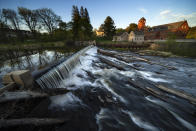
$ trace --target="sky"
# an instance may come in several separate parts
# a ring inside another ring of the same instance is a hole
[[[71,16],[72,6],[75,5],[79,7],[82,6],[87,8],[90,16],[91,22],[94,28],[98,28],[104,21],[107,16],[111,16],[114,21],[117,28],[125,28],[131,23],[138,23],[138,20],[142,17],[146,17],[146,25],[153,26],[175,22],[183,20],[187,20],[190,27],[196,26],[196,0],[0,0],[0,9],[4,8],[8,8],[17,10],[17,7],[24,7],[32,9],[45,8],[51,8],[55,13],[61,17],[63,21],[68,22],[71,20]]]

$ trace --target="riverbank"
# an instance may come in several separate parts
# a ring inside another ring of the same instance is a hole
[[[34,50],[48,48],[65,48],[67,47],[66,43],[62,41],[57,41],[59,42],[25,42],[21,43],[21,42],[16,43],[0,44],[0,51],[13,50]]]
[[[190,57],[195,58],[196,56],[196,43],[192,42],[177,42],[173,40],[169,40],[165,42],[156,42],[152,44],[151,45],[149,48],[149,50],[158,51],[169,52],[175,55],[186,57]]]
[[[128,42],[122,42],[104,41],[98,41],[96,46],[108,49],[116,50],[121,51],[130,51],[137,52],[142,55],[160,56],[165,57],[177,57],[175,56],[188,57],[195,58],[196,56],[196,43],[192,42],[177,42],[174,40],[169,40],[161,42],[145,43],[140,44]]]
[[[108,41],[104,40],[106,41],[97,41],[96,44],[99,47],[109,49],[124,51],[129,51],[138,52],[141,54],[146,55],[161,56],[165,57],[176,56],[190,57],[195,58],[196,56],[196,43],[188,42],[190,43],[182,42],[177,42],[173,40],[164,41],[164,42],[144,43],[139,44],[125,41],[120,42]],[[32,42],[8,44],[0,44],[0,50],[3,57],[4,52],[8,51],[13,50],[19,51],[30,50],[57,49],[62,49],[67,51],[70,50],[77,50],[89,44],[79,44],[76,42],[69,42],[60,41],[56,42]]]

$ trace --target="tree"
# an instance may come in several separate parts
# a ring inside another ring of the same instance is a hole
[[[31,10],[23,7],[19,7],[18,10],[20,17],[21,15],[22,20],[24,20],[24,21],[31,32],[35,34],[36,33],[36,29],[38,28],[39,17],[37,11],[35,10]]]
[[[66,30],[67,26],[66,22],[60,21],[59,24],[59,29],[64,30]]]
[[[72,29],[73,24],[71,20],[70,22],[67,23],[66,26],[67,31],[71,31]]]
[[[101,24],[98,30],[98,31],[103,32],[104,32],[104,24]]]
[[[83,6],[81,6],[80,11],[79,11],[77,6],[73,6],[72,13],[72,28],[73,36],[73,40],[89,40],[92,36],[93,32],[92,31],[93,28],[90,22],[90,18],[88,12],[86,8],[83,8]]]
[[[120,33],[125,32],[125,29],[121,28],[117,28],[115,33],[117,34]]]
[[[86,38],[86,28],[85,21],[86,23],[84,10],[83,6],[81,6],[80,11],[80,25],[79,23],[80,27],[79,29],[81,29],[77,32],[79,32],[79,39],[81,40],[85,40]]]
[[[112,39],[112,38],[115,33],[115,28],[113,19],[109,16],[107,16],[105,20],[103,25],[102,26],[104,27],[102,27],[104,31],[104,33],[107,39]]]
[[[20,23],[20,19],[16,11],[11,9],[3,9],[2,11],[4,19],[5,17],[5,22],[7,25],[11,25],[9,27],[15,30],[16,36],[17,34],[17,39],[18,39],[23,42],[24,40],[24,35],[20,30],[20,25],[19,27]]]
[[[85,31],[87,36],[87,39],[90,39],[92,37],[93,31],[92,33],[93,28],[91,24],[89,14],[87,9],[85,7],[84,14],[84,21],[85,25],[84,23],[85,27]]]
[[[125,28],[126,32],[131,33],[129,32],[134,31],[138,30],[138,28],[137,24],[133,23],[131,23],[126,29]]]
[[[41,8],[43,9],[38,9],[37,12],[40,18],[40,21],[45,28],[48,32],[50,34],[52,34],[55,29],[57,29],[58,26],[61,19],[60,16],[56,15],[51,9],[47,8]]]
[[[8,21],[10,23],[12,28],[16,30],[19,30],[20,29],[19,24],[20,20],[18,15],[17,15],[16,11],[15,11],[11,9],[4,9],[2,10],[3,16],[5,19],[6,24]]]
[[[72,13],[72,28],[73,36],[73,40],[79,40],[79,35],[80,27],[81,17],[77,6],[73,6]]]
[[[4,28],[8,28],[10,27],[6,24],[4,16],[2,10],[0,8],[0,29]]]
[[[2,10],[0,8],[0,42],[7,42],[9,40],[6,35],[7,29],[9,29],[9,27],[6,23],[4,18]]]
[[[195,26],[191,28],[190,28],[188,33],[186,37],[188,39],[196,39],[196,26]]]

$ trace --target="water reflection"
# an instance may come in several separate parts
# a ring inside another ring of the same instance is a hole
[[[43,68],[52,63],[54,63],[62,59],[67,57],[75,52],[77,50],[70,50],[57,49],[53,50],[33,50],[15,51],[11,51],[1,52],[0,55],[0,87],[2,86],[1,83],[1,79],[4,74],[5,76],[5,74],[15,70],[20,70],[27,69],[33,71],[35,71]]]

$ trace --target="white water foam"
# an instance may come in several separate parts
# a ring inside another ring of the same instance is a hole
[[[122,112],[123,112],[129,115],[129,116],[134,123],[138,126],[144,129],[152,131],[158,131],[159,129],[154,126],[150,123],[143,120],[138,116],[129,111],[122,110]]]
[[[169,109],[169,107],[166,103],[161,101],[157,99],[152,98],[151,96],[144,97],[147,99],[147,100],[151,102],[161,106],[171,113],[179,122],[187,128],[192,131],[195,131],[196,129],[196,127],[187,121],[182,118],[178,115]]]
[[[94,118],[96,118],[96,122],[99,128],[98,130],[100,131],[104,130],[103,129],[102,123],[104,122],[105,124],[104,119],[114,119],[118,121],[118,125],[119,124],[123,126],[126,126],[125,123],[124,123],[117,118],[116,115],[111,115],[113,116],[110,115],[111,111],[109,109],[105,108],[101,108],[100,112],[97,114],[96,113],[96,117]],[[117,125],[112,125],[112,127],[115,127]]]
[[[161,82],[170,83],[170,81],[168,80],[164,80],[166,79],[151,77],[156,74],[152,73],[154,72],[142,71],[137,71],[140,75],[146,79],[147,79],[154,82]]]
[[[67,93],[63,95],[59,95],[50,97],[51,103],[49,107],[49,109],[56,107],[60,108],[61,109],[65,109],[71,107],[75,105],[82,104],[82,101],[77,97],[70,92]]]
[[[74,69],[69,72],[69,76],[65,79],[63,81],[61,85],[59,86],[62,88],[66,88],[70,90],[74,90],[78,88],[80,86],[85,85],[89,85],[93,84],[89,81],[83,78],[87,77],[87,72],[86,74],[85,70],[93,72],[96,70],[94,67],[92,67],[93,60],[97,60],[96,56],[95,58],[97,51],[97,47],[94,47],[90,49],[85,52],[85,54],[80,56],[80,64],[77,65]],[[71,85],[75,85],[76,88],[68,87]],[[78,76],[82,76],[82,78],[80,77]]]
[[[92,45],[90,46],[89,46],[81,50],[72,56],[64,62],[59,65],[56,67],[52,69],[48,72],[36,80],[36,81],[43,89],[46,88],[56,88],[63,87],[61,86],[65,83],[61,81],[65,80],[68,77],[70,73],[73,69],[74,67],[78,65],[79,61],[81,61],[80,58],[80,56],[84,55],[87,51],[93,47]]]
[[[115,97],[119,98],[121,102],[122,101],[123,103],[127,103],[127,102],[123,97],[118,94],[108,85],[108,81],[105,79],[100,79],[100,81],[108,91],[112,93]],[[115,98],[114,97],[114,99],[115,99]]]

